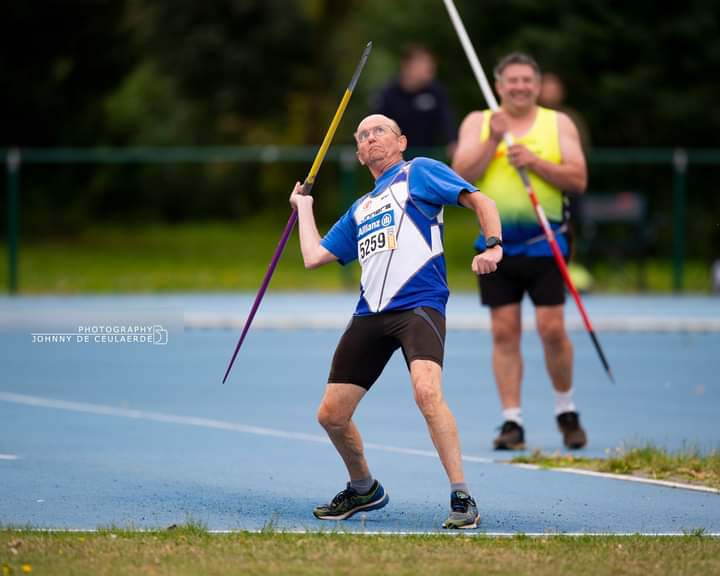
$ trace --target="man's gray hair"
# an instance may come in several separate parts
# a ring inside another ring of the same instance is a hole
[[[495,79],[499,79],[504,69],[511,65],[516,64],[528,65],[533,69],[537,77],[541,77],[541,70],[536,60],[531,56],[525,53],[516,51],[505,56],[498,62],[493,71]]]

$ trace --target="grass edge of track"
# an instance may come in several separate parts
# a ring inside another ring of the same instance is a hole
[[[50,531],[29,527],[0,527],[0,565],[3,575],[53,572],[107,574],[151,573],[156,574],[224,574],[232,572],[274,574],[414,574],[418,573],[451,574],[463,573],[530,574],[535,575],[576,573],[578,565],[592,567],[591,573],[657,574],[664,573],[681,574],[711,573],[720,569],[720,538],[710,536],[698,529],[671,538],[655,535],[573,535],[553,534],[529,536],[521,533],[500,538],[480,533],[453,532],[451,538],[443,534],[354,534],[333,529],[321,532],[291,533],[274,530],[271,525],[258,532],[211,533],[200,521],[169,529],[140,531],[132,528],[106,527],[93,532]]]
[[[716,490],[720,490],[720,448],[704,452],[694,446],[687,446],[680,450],[672,452],[649,443],[637,446],[621,446],[612,450],[608,450],[606,458],[590,458],[575,454],[545,453],[539,450],[513,457],[508,463],[515,464],[527,464],[549,469],[580,469],[616,475],[620,477],[632,476],[654,480],[675,482],[711,488]]]

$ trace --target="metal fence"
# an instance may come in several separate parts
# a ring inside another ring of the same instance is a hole
[[[215,147],[201,148],[189,147],[167,148],[99,148],[9,149],[3,154],[7,175],[7,215],[8,293],[17,293],[19,286],[20,225],[21,177],[23,166],[39,164],[138,164],[199,163],[244,163],[311,162],[317,149],[310,147],[274,146],[248,147]],[[687,172],[691,165],[720,165],[720,149],[607,149],[592,149],[588,154],[589,165],[655,166],[671,168],[672,174],[672,238],[673,290],[683,292],[686,245],[686,208],[688,195]],[[327,161],[339,163],[341,198],[348,199],[356,197],[356,172],[359,168],[353,146],[337,146],[328,152]],[[444,160],[444,149],[414,150],[414,152]]]

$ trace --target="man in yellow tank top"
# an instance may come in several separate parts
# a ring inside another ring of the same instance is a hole
[[[585,446],[587,439],[574,403],[572,381],[573,349],[564,324],[565,289],[562,278],[549,246],[538,223],[530,200],[515,169],[525,168],[553,229],[559,246],[566,258],[570,252],[565,229],[564,194],[579,194],[585,191],[587,180],[586,165],[577,128],[566,114],[537,106],[541,76],[539,67],[532,57],[516,52],[503,57],[495,68],[495,86],[500,99],[500,110],[494,114],[490,110],[472,112],[463,121],[453,164],[455,170],[495,201],[501,216],[504,258],[496,272],[479,279],[482,304],[490,308],[493,340],[493,368],[503,412],[504,422],[494,443],[494,449],[523,449],[525,440],[521,409],[521,385],[523,370],[521,350],[521,303],[526,291],[535,306],[536,324],[544,349],[546,364],[555,393],[555,415],[565,446],[574,449]],[[482,233],[475,245],[480,253],[487,247]],[[514,144],[508,148],[503,139],[505,132],[512,134]]]

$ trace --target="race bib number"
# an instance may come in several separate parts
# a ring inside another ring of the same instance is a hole
[[[394,211],[391,209],[369,217],[359,225],[358,232],[358,254],[360,261],[364,261],[372,255],[397,248],[395,229]]]

